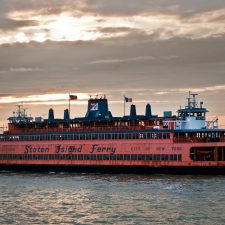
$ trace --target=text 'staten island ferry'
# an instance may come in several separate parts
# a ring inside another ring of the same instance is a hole
[[[130,115],[121,117],[113,117],[108,108],[108,103],[105,96],[101,96],[91,97],[88,102],[88,109],[85,117],[81,118],[70,119],[69,110],[64,110],[64,119],[55,119],[53,110],[50,108],[48,119],[34,118],[26,116],[25,110],[19,106],[18,112],[9,118],[8,130],[0,135],[0,170],[37,171],[64,171],[100,173],[174,173],[178,174],[187,173],[204,173],[225,174],[225,129],[218,129],[217,120],[213,121],[206,121],[206,117],[207,109],[203,107],[203,102],[197,103],[196,94],[189,94],[188,100],[186,106],[178,110],[178,116],[173,116],[170,111],[165,112],[163,117],[152,115],[151,106],[147,104],[145,115],[137,115],[135,105],[131,105]],[[125,97],[126,101],[132,100]],[[77,96],[69,96],[72,98]]]

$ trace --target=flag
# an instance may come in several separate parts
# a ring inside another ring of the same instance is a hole
[[[126,97],[124,97],[126,103],[127,102],[132,102],[132,98]]]
[[[77,100],[77,96],[75,95],[69,95],[69,100]]]

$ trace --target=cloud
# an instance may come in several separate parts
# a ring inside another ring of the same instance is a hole
[[[148,60],[146,61],[151,60],[152,60],[155,58],[152,56],[140,56],[132,58],[114,59],[105,59],[93,61],[88,64],[113,64],[117,63],[132,62],[143,61]]]
[[[138,29],[134,29],[129,27],[102,27],[104,28],[100,27],[95,30],[103,33],[127,33],[135,31],[138,31]]]
[[[55,104],[59,103],[61,104],[65,104],[65,100],[67,100],[67,104],[69,99],[69,94],[65,94],[53,93],[55,94],[51,94],[33,95],[20,97],[16,97],[8,96],[0,97],[0,104],[18,103],[21,102],[28,104],[40,104],[44,103],[45,104],[48,102],[52,104],[55,103]],[[76,93],[74,94],[78,96],[78,100],[88,99],[89,97],[90,96],[86,93]],[[80,100],[79,103],[77,104],[80,104]]]
[[[29,68],[22,67],[18,68],[10,68],[10,70],[8,71],[13,72],[32,72],[43,71],[43,69],[39,68]]]
[[[162,56],[158,57],[150,56],[139,56],[130,58],[110,59],[105,59],[93,61],[89,63],[90,65],[97,64],[113,64],[129,62],[142,62],[146,61],[161,60],[170,60],[178,58],[178,56],[173,55],[169,55],[167,56]]]
[[[177,37],[183,37],[193,39],[200,39],[208,37],[217,37],[225,34],[224,23],[225,3],[224,8],[216,9],[213,7],[207,11],[201,10],[190,13],[191,5],[186,5],[177,1],[172,0],[168,2],[162,1],[163,7],[158,4],[148,3],[148,1],[142,0],[143,5],[136,1],[130,0],[129,6],[123,4],[118,1],[112,3],[109,1],[94,1],[90,2],[86,1],[62,1],[61,3],[57,0],[57,4],[54,8],[48,3],[41,1],[38,3],[28,4],[25,8],[25,4],[20,8],[16,3],[16,7],[10,7],[0,15],[1,20],[0,27],[5,30],[0,31],[0,44],[23,43],[28,43],[33,41],[40,42],[44,42],[49,40],[61,42],[64,41],[94,41],[100,39],[106,39],[134,34],[142,33],[154,40],[154,39],[165,40]]]
[[[24,67],[20,67],[16,68],[12,67],[6,70],[0,70],[0,74],[9,73],[19,73],[34,72],[41,72],[44,70],[40,68],[34,68]]]
[[[166,89],[159,91],[155,92],[156,95],[163,95],[179,93],[188,93],[190,91],[196,93],[201,93],[218,92],[225,92],[225,84],[223,85],[210,86],[204,87],[200,87],[184,88],[170,89]]]
[[[22,28],[27,27],[37,26],[39,25],[38,21],[34,20],[19,20],[7,19],[3,19],[0,24],[0,30],[4,31],[5,32],[14,30],[18,28]]]

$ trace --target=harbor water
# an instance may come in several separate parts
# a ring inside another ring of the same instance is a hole
[[[205,224],[225,224],[225,176],[202,176],[194,175],[190,176],[172,175],[119,175],[91,174],[41,173],[18,173],[6,171],[0,171],[0,225],[9,224]]]

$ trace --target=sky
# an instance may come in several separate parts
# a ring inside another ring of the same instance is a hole
[[[49,108],[54,108],[56,117],[63,118],[63,109],[68,108],[68,93],[78,95],[78,101],[72,101],[71,116],[76,117],[85,115],[89,95],[98,94],[105,94],[109,100],[109,106],[114,116],[123,115],[123,96],[132,97],[138,114],[144,114],[145,104],[150,103],[154,114],[162,115],[164,111],[172,110],[175,115],[177,109],[184,104],[189,90],[199,94],[199,98],[209,110],[209,118],[219,117],[221,126],[225,124],[225,0],[129,0],[125,1],[115,0],[0,0],[0,122],[5,122],[19,104],[23,101],[24,106],[33,117],[39,116],[47,117]],[[125,109],[129,114],[129,103]]]

